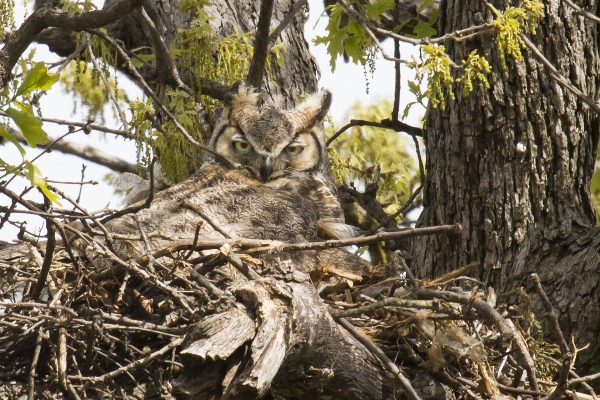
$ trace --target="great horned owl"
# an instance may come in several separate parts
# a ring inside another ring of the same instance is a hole
[[[281,193],[286,192],[310,198],[317,207],[318,217],[317,225],[321,236],[335,238],[353,236],[358,231],[344,223],[343,212],[336,196],[336,187],[333,178],[327,152],[322,123],[331,103],[331,94],[324,90],[309,97],[294,109],[287,111],[268,105],[258,106],[259,95],[242,83],[237,83],[225,100],[222,116],[216,125],[210,146],[220,155],[246,169],[252,177],[262,182],[265,186],[277,189]],[[211,158],[212,162],[220,163],[218,159]]]
[[[286,111],[271,105],[258,106],[259,95],[243,83],[237,83],[225,98],[221,115],[215,126],[209,146],[216,154],[205,154],[206,162],[193,177],[159,194],[150,209],[139,212],[138,216],[145,226],[163,233],[165,237],[193,235],[199,216],[194,210],[201,209],[232,236],[293,242],[315,240],[318,231],[322,237],[337,238],[352,236],[356,233],[356,229],[344,223],[342,210],[338,200],[325,145],[322,121],[329,108],[331,97],[330,92],[322,91],[309,97],[294,109]],[[206,223],[201,233],[208,236],[219,235]],[[135,229],[132,218],[126,218],[118,223],[125,223]]]

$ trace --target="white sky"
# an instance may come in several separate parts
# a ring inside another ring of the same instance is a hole
[[[309,0],[310,18],[305,28],[306,37],[319,64],[321,71],[320,86],[330,90],[334,96],[330,112],[337,126],[345,124],[345,115],[348,109],[358,101],[364,104],[368,104],[387,99],[393,100],[394,76],[394,64],[379,57],[377,61],[374,75],[369,77],[370,94],[366,95],[366,84],[363,67],[338,60],[335,73],[331,72],[325,46],[314,46],[311,39],[326,34],[327,16],[319,17],[323,10],[323,2],[319,0]],[[90,212],[102,209],[109,203],[111,208],[120,208],[120,199],[112,194],[114,189],[103,181],[104,176],[111,170],[76,157],[53,151],[34,162],[48,179],[77,182],[81,180],[82,165],[86,164],[85,180],[95,180],[101,182],[97,185],[84,185],[80,203]],[[83,122],[88,119],[84,107],[77,106],[77,113],[73,113],[73,101],[71,97],[62,93],[61,84],[56,84],[41,100],[40,104],[45,117]],[[82,133],[78,133],[68,136],[66,140],[90,145],[130,162],[135,162],[136,152],[133,143],[94,131],[88,136]],[[27,230],[46,234],[41,219],[23,214],[13,214],[11,220],[27,220]],[[20,154],[11,144],[0,147],[0,157],[7,162],[15,165],[21,162]],[[413,77],[413,73],[405,67],[402,73],[403,87],[400,111],[406,104],[414,99],[406,89],[406,80]],[[48,62],[59,61],[58,57],[49,52],[46,46],[36,46],[36,59]],[[67,132],[67,127],[45,122],[43,127],[50,137],[57,137]],[[16,237],[18,229],[6,223],[0,232],[0,240],[11,241]],[[79,185],[53,184],[75,199],[79,190]],[[418,125],[423,112],[415,106],[406,122],[413,125]],[[16,178],[7,187],[18,193],[27,184],[22,178]],[[137,98],[142,93],[130,82],[124,88],[131,100]],[[112,118],[112,111],[107,111],[106,116],[106,127],[119,128],[119,123]],[[402,58],[409,59],[413,53],[417,55],[416,49],[405,45],[402,49]],[[41,152],[36,149],[28,148],[26,158],[30,160]],[[388,54],[393,54],[391,40],[386,40],[384,45]],[[33,190],[29,198],[41,202],[42,196]],[[0,204],[6,206],[11,205],[5,196],[0,195]],[[125,82],[126,78],[119,78],[120,83]],[[63,201],[63,206],[68,207],[67,203]]]

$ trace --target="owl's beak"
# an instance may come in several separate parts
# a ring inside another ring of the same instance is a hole
[[[272,174],[272,170],[270,156],[269,156],[264,157],[264,158],[260,168],[260,174],[263,181],[266,182],[271,175]]]

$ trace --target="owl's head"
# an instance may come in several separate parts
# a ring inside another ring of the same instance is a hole
[[[229,160],[246,168],[258,179],[266,182],[293,171],[317,171],[328,173],[329,166],[323,131],[321,123],[329,108],[331,101],[331,94],[324,90],[312,95],[292,110],[282,110],[270,105],[258,105],[259,95],[250,87],[242,83],[236,83],[225,98],[221,118],[216,124],[210,144],[212,149]]]

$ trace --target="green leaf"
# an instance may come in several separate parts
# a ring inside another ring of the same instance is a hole
[[[26,177],[31,183],[35,187],[39,188],[45,196],[51,201],[61,206],[62,204],[58,200],[58,196],[47,188],[47,182],[43,178],[41,172],[38,167],[29,161],[25,161],[25,167],[27,170]]]
[[[29,70],[23,82],[17,90],[16,96],[23,95],[35,90],[49,90],[53,84],[59,80],[59,74],[48,73],[46,65],[42,62],[38,62],[31,70]]]
[[[417,102],[411,102],[407,104],[404,110],[403,114],[401,118],[401,120],[403,120],[408,116],[410,109],[413,105],[417,104]]]
[[[417,25],[415,27],[413,31],[418,39],[421,39],[426,37],[430,37],[434,36],[437,32],[436,29],[433,28],[429,22],[419,21]]]
[[[352,60],[356,64],[361,63],[359,64],[364,65],[366,61],[364,51],[361,45],[361,38],[357,37],[348,38],[345,42],[345,49],[346,53]]]
[[[9,107],[5,112],[15,123],[18,127],[30,146],[34,147],[38,144],[45,144],[48,140],[48,134],[41,128],[43,124],[41,120],[30,113],[31,112],[18,110]]]
[[[367,12],[367,17],[370,19],[377,19],[386,11],[394,8],[395,6],[394,0],[378,0],[371,4],[367,2],[364,6]],[[433,1],[429,0],[427,1]]]
[[[418,11],[416,12],[420,13],[424,11],[427,7],[433,6],[434,2],[434,0],[424,0],[418,8]]]
[[[14,135],[11,134],[4,126],[0,126],[0,136],[1,136],[13,143],[18,149],[23,157],[25,156],[25,150],[22,146],[17,140]]]
[[[136,68],[138,68],[144,65],[144,64],[141,60],[148,62],[155,60],[155,55],[151,54],[139,54],[136,56],[140,58],[139,59],[135,57],[131,57],[131,64]]]

